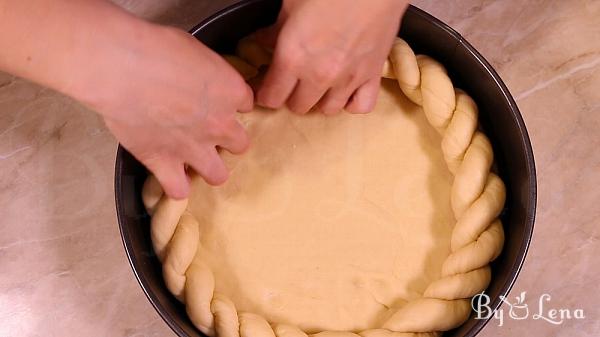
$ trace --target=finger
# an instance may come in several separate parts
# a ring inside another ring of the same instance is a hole
[[[285,8],[290,4],[284,3],[279,13],[276,23],[268,27],[260,29],[254,33],[252,35],[256,42],[272,50],[275,48],[277,41],[278,36],[289,15],[289,9]]]
[[[187,197],[189,193],[189,181],[185,171],[185,168],[183,163],[162,157],[161,157],[146,162],[142,161],[146,166],[154,175],[157,179],[165,192],[168,196],[174,199],[183,199]]]
[[[236,119],[232,118],[230,122],[223,128],[221,137],[219,137],[217,145],[234,154],[240,154],[246,151],[250,143],[249,138],[245,129]]]
[[[287,102],[288,108],[295,113],[304,114],[311,110],[310,109],[316,105],[323,96],[328,88],[321,85],[316,85],[314,82],[306,80],[301,80]]]
[[[254,94],[252,88],[245,82],[239,87],[240,95],[238,109],[239,112],[249,112],[253,110],[254,104]]]
[[[373,110],[376,103],[381,81],[381,77],[377,77],[370,80],[364,84],[356,90],[347,106],[346,105],[346,110],[352,113],[367,113]]]
[[[266,48],[273,50],[275,47],[279,33],[282,25],[278,23],[273,25],[259,30],[252,34],[252,38],[260,45]]]
[[[319,110],[326,114],[334,114],[340,112],[348,103],[353,93],[356,89],[356,87],[350,86],[344,87],[336,87],[329,89],[318,104]]]
[[[216,62],[222,64],[223,68],[222,77],[215,80],[222,82],[219,84],[229,89],[224,94],[229,95],[221,99],[226,99],[231,102],[236,110],[242,112],[248,112],[253,109],[254,99],[254,93],[252,89],[233,65],[227,62],[226,60],[219,56]]]
[[[214,147],[206,148],[204,147],[198,150],[197,148],[189,157],[188,163],[209,185],[221,185],[226,181],[229,175],[228,171],[222,159]]]
[[[261,84],[257,93],[257,102],[259,105],[274,109],[282,107],[296,86],[298,79],[291,70],[289,66],[283,66],[282,63],[281,58],[276,52],[273,63],[269,68]]]
[[[252,89],[253,93],[257,93],[260,88],[261,88],[263,81],[263,76],[256,76],[252,78],[247,82],[251,89]]]

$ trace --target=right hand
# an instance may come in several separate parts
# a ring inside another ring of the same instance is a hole
[[[258,104],[272,108],[279,108],[285,104],[294,112],[304,114],[314,107],[327,114],[337,113],[343,109],[356,113],[367,113],[375,107],[381,80],[381,71],[391,49],[399,28],[400,20],[408,4],[408,0],[283,0],[283,6],[276,24],[259,32],[254,36],[263,44],[274,47],[273,60],[257,93]]]
[[[245,151],[249,144],[248,136],[235,117],[236,111],[250,111],[253,106],[253,92],[238,73],[218,55],[185,32],[176,29],[144,23],[135,38],[135,44],[124,43],[120,40],[100,39],[99,44],[84,66],[93,71],[87,73],[85,80],[75,81],[72,95],[100,113],[104,118],[107,126],[126,149],[147,167],[158,179],[167,195],[177,199],[186,198],[189,192],[189,179],[186,173],[186,167],[192,168],[210,184],[217,185],[225,182],[228,177],[228,171],[217,151],[220,147],[235,154]]]

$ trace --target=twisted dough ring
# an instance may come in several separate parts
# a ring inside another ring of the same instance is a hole
[[[441,332],[455,328],[468,319],[471,311],[470,298],[486,289],[491,279],[490,263],[500,254],[504,241],[504,232],[498,216],[503,208],[505,199],[505,188],[500,178],[490,171],[493,160],[493,152],[487,137],[478,130],[477,108],[473,100],[463,92],[454,88],[442,65],[427,56],[415,55],[406,42],[397,38],[383,71],[383,77],[396,79],[402,92],[413,102],[422,107],[428,121],[442,136],[442,151],[449,170],[455,176],[451,191],[451,206],[457,221],[451,236],[451,253],[443,263],[441,277],[429,285],[421,298],[409,302],[400,308],[390,308],[390,314],[381,329],[373,329],[358,333],[325,331],[310,336],[321,337],[411,337],[439,336]],[[213,273],[203,261],[195,258],[199,243],[199,223],[187,210],[187,200],[174,200],[167,197],[154,176],[150,176],[145,183],[142,194],[144,205],[151,216],[151,236],[154,249],[163,266],[163,274],[166,285],[176,298],[186,304],[187,313],[198,329],[209,336],[232,337],[307,337],[306,333],[293,326],[268,322],[257,314],[237,312],[233,302],[225,296],[216,292]],[[246,38],[238,47],[238,57],[228,56],[228,60],[248,79],[255,76],[259,67],[270,62],[270,53]]]

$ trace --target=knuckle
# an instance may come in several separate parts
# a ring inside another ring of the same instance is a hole
[[[232,119],[224,128],[226,138],[228,138],[234,140],[242,140],[245,136],[245,131],[238,125],[236,120]]]
[[[315,68],[313,72],[314,80],[319,83],[328,82],[333,81],[336,77],[338,73],[337,66],[333,65],[328,62],[325,62]]]
[[[354,72],[348,76],[346,83],[345,83],[347,87],[353,89],[351,92],[355,91],[362,85],[367,81],[368,77],[363,75],[359,72],[358,73]]]
[[[234,117],[223,117],[215,120],[207,133],[212,142],[234,153],[240,153],[245,151],[249,144],[249,138],[245,130]]]
[[[209,154],[210,147],[202,145],[195,148],[190,154],[190,163],[194,168],[196,170],[203,176],[209,173],[208,167],[213,159]]]
[[[217,113],[209,113],[206,119],[206,126],[202,133],[197,135],[202,138],[211,140],[213,141],[222,138],[224,134],[227,134],[228,127],[225,117]]]
[[[280,68],[284,71],[292,72],[296,70],[299,63],[300,64],[300,56],[292,52],[284,52],[278,59],[278,64]]]
[[[318,64],[314,69],[314,76],[316,81],[323,82],[332,82],[336,80],[343,72],[345,67],[344,62],[346,61],[340,56],[336,54],[338,53],[334,53],[326,59]]]
[[[237,75],[233,77],[232,85],[233,89],[237,92],[245,96],[248,94],[248,85],[242,77]]]
[[[142,151],[135,152],[136,157],[148,168],[152,171],[156,170],[160,171],[161,163],[163,163],[165,159],[160,153],[153,151]]]
[[[294,44],[282,42],[281,46],[276,50],[275,59],[284,70],[295,70],[296,66],[300,64],[306,53],[303,49]]]
[[[328,61],[331,65],[332,66],[343,67],[348,61],[348,53],[344,50],[335,50],[328,54]]]
[[[207,130],[205,130],[208,135],[213,135],[213,133],[219,129],[220,129],[220,124],[221,124],[217,115],[217,113],[213,112],[209,112],[211,113],[207,113],[204,119],[204,121],[207,127]]]

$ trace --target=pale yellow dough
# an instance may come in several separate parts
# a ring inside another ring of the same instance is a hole
[[[188,209],[200,224],[200,247],[195,258],[205,261],[214,273],[215,290],[234,300],[237,309],[262,315],[269,321],[290,323],[310,332],[326,330],[362,330],[381,326],[388,308],[401,301],[421,297],[427,285],[440,277],[442,264],[450,252],[450,237],[454,222],[450,201],[451,175],[445,165],[439,144],[440,136],[428,123],[420,108],[407,100],[392,80],[385,80],[375,110],[367,115],[341,114],[332,117],[316,113],[305,116],[295,115],[286,110],[270,111],[259,109],[242,116],[252,141],[249,151],[242,156],[224,155],[232,171],[229,181],[223,187],[211,188],[200,178],[195,177]]]
[[[222,153],[232,175],[223,187],[209,187],[199,176],[193,179],[190,200],[174,201],[165,196],[152,175],[145,184],[143,200],[152,217],[152,238],[169,290],[184,303],[194,324],[206,334],[233,337],[302,337],[315,333],[323,337],[376,337],[433,336],[462,324],[470,314],[469,298],[486,288],[492,278],[488,264],[500,254],[504,238],[501,223],[496,219],[504,204],[504,185],[490,170],[494,156],[486,136],[477,131],[477,110],[471,98],[453,88],[442,67],[430,58],[415,56],[405,42],[397,40],[384,74],[397,79],[384,79],[375,111],[367,115],[341,114],[332,117],[316,113],[300,116],[283,109],[278,111],[260,109],[239,116],[253,141],[249,151],[240,157]],[[267,53],[249,55],[241,58],[227,58],[251,78],[254,68],[264,64]],[[242,50],[257,51],[257,47],[244,42]]]

